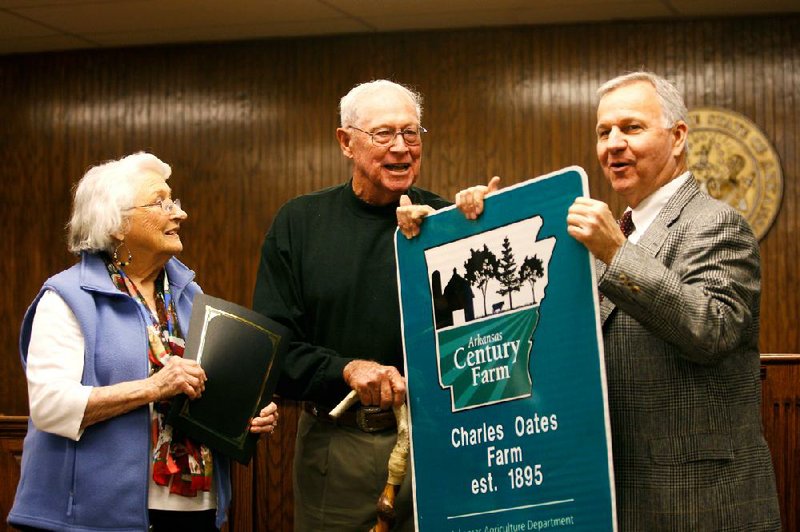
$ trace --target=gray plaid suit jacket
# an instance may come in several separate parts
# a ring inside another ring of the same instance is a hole
[[[599,289],[606,296],[601,303],[619,527],[623,531],[736,531],[779,530],[781,525],[772,462],[762,431],[760,412],[759,335],[760,276],[759,247],[747,222],[734,209],[702,193],[692,177],[677,191],[636,245],[626,242],[608,267],[598,262]]]

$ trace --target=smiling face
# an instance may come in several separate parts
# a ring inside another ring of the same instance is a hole
[[[666,122],[655,88],[648,81],[636,81],[617,88],[605,94],[600,101],[597,110],[597,151],[598,159],[605,175],[616,192],[623,196],[631,207],[635,207],[659,188],[685,171],[685,155],[683,151],[688,129],[684,122],[679,121],[670,127]]]
[[[157,172],[145,171],[139,184],[134,204],[140,207],[135,207],[129,211],[124,238],[125,243],[137,264],[159,263],[163,266],[172,256],[181,252],[183,248],[179,233],[181,222],[188,217],[186,212],[176,206],[170,214],[163,211],[160,205],[141,207],[163,200],[171,200],[171,190],[164,179]]]
[[[397,201],[414,183],[418,176],[422,154],[422,145],[407,146],[401,135],[396,136],[390,146],[374,146],[369,135],[355,129],[346,127],[337,129],[337,137],[344,155],[353,160],[353,189],[357,196],[368,203],[376,205],[386,205]],[[352,125],[367,132],[373,132],[380,128],[399,130],[406,128],[416,128],[420,126],[415,104],[408,96],[395,89],[388,87],[364,96],[358,107],[358,122]]]

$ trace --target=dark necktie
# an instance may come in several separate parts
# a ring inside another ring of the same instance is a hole
[[[622,216],[618,221],[619,226],[622,232],[626,239],[630,236],[631,233],[635,230],[635,226],[632,219],[632,210],[626,210]]]

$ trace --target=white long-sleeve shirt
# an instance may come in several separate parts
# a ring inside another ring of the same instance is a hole
[[[27,378],[30,413],[34,425],[40,430],[78,441],[83,432],[80,427],[92,387],[81,384],[84,360],[84,338],[74,314],[61,297],[53,291],[46,291],[40,300],[34,316],[28,353],[26,374]]]
[[[48,290],[41,297],[34,316],[27,358],[26,374],[28,387],[30,415],[35,426],[40,430],[78,441],[83,433],[81,425],[92,388],[81,383],[84,364],[84,337],[74,313],[56,292]],[[148,508],[153,509],[180,511],[198,511],[216,508],[216,498],[213,483],[210,492],[199,491],[195,498],[169,494],[169,487],[157,485],[152,478],[152,461],[150,461],[150,480]]]

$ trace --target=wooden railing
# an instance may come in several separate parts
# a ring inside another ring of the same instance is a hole
[[[784,530],[789,531],[800,531],[800,354],[766,354],[761,356],[762,396],[762,419],[764,434],[772,452]]]
[[[291,473],[298,408],[293,402],[283,401],[281,405],[281,427],[271,438],[262,438],[252,463],[245,467],[235,463],[233,470],[233,503],[227,528],[229,532],[267,531],[272,532],[291,531],[293,507]],[[800,354],[766,354],[761,357],[762,398],[762,417],[765,436],[771,448],[781,506],[783,524],[786,531],[800,531]],[[23,439],[27,428],[27,418],[23,416],[0,416],[0,524],[4,522],[11,505],[18,480]]]
[[[12,506],[17,484],[19,480],[23,442],[27,429],[27,416],[0,416],[0,530],[4,530],[6,518]]]

